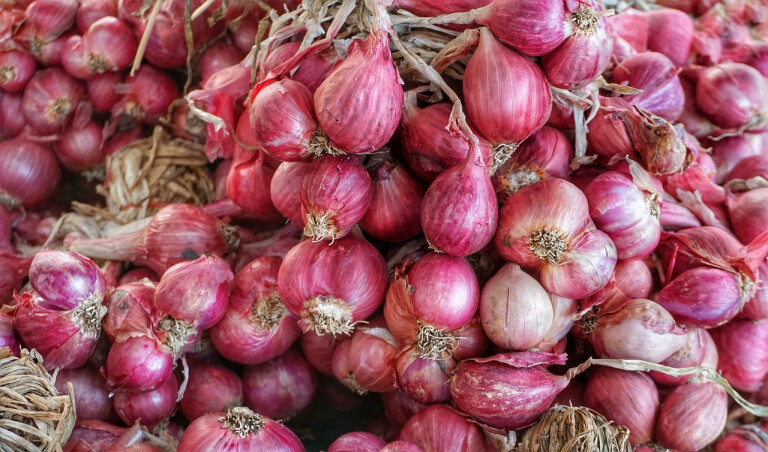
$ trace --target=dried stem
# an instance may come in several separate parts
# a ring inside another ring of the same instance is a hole
[[[158,15],[165,0],[155,0],[145,29],[138,46],[131,70],[130,75],[133,76],[140,66],[150,37]]]

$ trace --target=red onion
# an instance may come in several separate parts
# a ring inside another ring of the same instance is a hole
[[[109,397],[110,393],[105,379],[95,368],[86,366],[75,369],[63,369],[59,371],[56,377],[55,385],[60,394],[69,395],[67,383],[71,383],[74,390],[73,395],[76,403],[78,420],[85,420],[92,419],[106,421],[112,416],[112,402]]]
[[[566,356],[562,355],[536,352],[500,354],[485,358],[470,359],[459,363],[450,384],[452,397],[457,406],[475,418],[492,427],[508,430],[513,430],[530,425],[549,407],[556,395],[568,385],[570,377],[553,375],[545,369],[546,366],[565,363]],[[477,387],[486,388],[478,393]]]
[[[598,156],[600,162],[609,163],[613,158],[628,156],[635,158],[639,157],[633,145],[632,137],[624,120],[627,110],[632,108],[631,104],[621,98],[607,98],[599,97],[600,108],[593,119],[589,124],[589,133],[587,134],[588,150]]]
[[[207,48],[200,58],[199,64],[201,80],[204,82],[213,74],[221,70],[239,63],[242,59],[243,55],[234,45],[219,43]]]
[[[542,70],[530,60],[505,46],[495,38],[489,29],[483,27],[480,31],[479,43],[466,68],[463,87],[466,100],[467,111],[474,124],[487,139],[494,145],[495,158],[500,164],[511,154],[519,143],[544,125],[549,117],[552,103],[550,91]],[[491,6],[501,3],[511,3],[497,0]],[[537,10],[542,9],[545,5],[538,5]],[[492,103],[487,99],[498,99]],[[510,23],[507,27],[515,27]]]
[[[155,284],[148,281],[140,281],[138,282],[119,285],[110,295],[107,304],[107,313],[103,319],[102,326],[108,338],[113,342],[125,342],[129,337],[147,335],[152,329],[152,317],[154,313],[153,303],[155,290]]]
[[[613,42],[606,20],[599,15],[599,2],[582,2],[578,9],[567,14],[567,18],[572,29],[571,33],[562,44],[552,51],[542,56],[542,67],[549,81],[555,86],[570,90],[584,87],[601,75],[608,65],[613,47]]]
[[[243,388],[241,380],[234,372],[223,366],[199,361],[190,362],[189,378],[184,395],[179,404],[181,411],[188,420],[192,421],[206,414],[224,411],[237,406],[242,406],[243,400]]]
[[[20,289],[22,284],[26,278],[27,274],[32,258],[6,251],[0,249],[0,304],[10,301],[11,297],[16,291]]]
[[[465,359],[483,356],[491,343],[490,340],[484,331],[479,317],[475,316],[467,323],[462,327],[454,332],[457,342],[456,348],[453,351],[453,357],[458,361]]]
[[[324,374],[329,375],[333,375],[332,362],[332,356],[335,349],[339,342],[333,335],[319,335],[311,330],[301,336],[300,340],[300,344],[305,357],[315,369]]]
[[[159,278],[155,272],[150,269],[144,267],[140,267],[128,271],[123,274],[118,280],[117,285],[121,285],[140,281],[143,279],[147,279],[150,281],[155,283],[159,281]]]
[[[387,418],[396,426],[401,427],[417,412],[425,407],[421,404],[408,397],[403,391],[395,389],[381,394],[381,399]]]
[[[397,381],[397,387],[413,400],[422,404],[444,403],[450,401],[451,397],[450,387],[451,377],[456,368],[456,361],[450,357],[442,357],[435,359],[423,356],[424,354],[417,345],[405,348],[396,358],[395,366]]]
[[[118,12],[117,10],[118,2],[117,0],[80,0],[80,4],[77,11],[77,18],[76,16],[78,30],[82,33],[85,33],[92,24],[103,17],[116,17]]]
[[[535,346],[544,340],[553,322],[553,306],[547,293],[533,277],[527,274],[516,264],[508,263],[483,287],[479,313],[485,333],[497,346],[510,350],[526,350]]]
[[[693,40],[694,27],[691,18],[686,14],[678,10],[666,8],[661,8],[647,12],[649,26],[648,39],[648,50],[664,54],[677,66],[682,66],[688,58]]]
[[[159,344],[156,339],[148,336],[137,336],[128,338],[123,342],[118,342],[112,345],[107,359],[106,372],[107,380],[111,387],[116,388],[137,391],[150,390],[161,386],[172,375],[173,357],[171,353]]]
[[[492,178],[499,202],[503,203],[507,198],[521,188],[544,179],[553,178],[567,178],[570,171],[569,165],[573,157],[573,147],[565,135],[554,127],[544,126],[523,142],[518,149],[505,164],[500,167]]]
[[[25,88],[22,107],[24,115],[28,123],[39,134],[52,134],[63,130],[69,123],[84,96],[84,90],[81,84],[59,68],[50,68],[36,72]]]
[[[738,238],[744,243],[749,243],[768,229],[766,225],[766,220],[768,217],[768,211],[765,207],[765,199],[768,194],[768,188],[764,187],[754,189],[728,198],[728,211],[733,227],[733,231]]]
[[[752,424],[741,426],[729,431],[717,444],[715,448],[715,452],[728,452],[732,451],[741,452],[760,452],[768,449],[768,433],[762,425]]]
[[[586,406],[599,412],[609,420],[629,429],[629,440],[631,444],[637,445],[651,441],[654,437],[654,433],[659,407],[659,395],[653,380],[643,373],[626,371],[605,367],[597,367],[592,370],[587,381],[584,397],[584,402]]]
[[[67,168],[73,171],[83,171],[89,168],[98,166],[104,162],[104,150],[102,146],[102,128],[96,123],[91,121],[81,128],[71,127],[66,130],[59,141],[55,145],[56,153],[63,165]]]
[[[232,231],[225,224],[205,213],[198,207],[187,204],[172,204],[158,211],[144,227],[129,233],[113,237],[97,239],[76,239],[69,244],[69,249],[94,258],[129,261],[147,267],[160,274],[177,263],[195,259],[205,253],[224,255],[236,241]]]
[[[276,257],[262,257],[252,261],[236,274],[232,283],[229,306],[222,320],[211,328],[211,340],[221,355],[236,362],[246,364],[258,364],[272,359],[284,353],[296,340],[301,334],[294,318],[288,314],[278,292],[277,282],[281,259]]]
[[[372,186],[370,177],[357,156],[336,157],[328,155],[320,158],[311,163],[301,183],[300,196],[305,227],[304,234],[316,241],[328,239],[335,240],[346,236],[358,221],[362,219],[369,207],[372,196]]]
[[[2,310],[0,310],[0,348],[4,348],[7,347],[13,355],[18,356],[22,345],[20,339],[13,326],[14,321],[14,317]]]
[[[259,450],[281,452],[301,452],[305,450],[301,442],[296,435],[280,423],[256,413],[245,407],[232,408],[225,413],[217,413],[205,415],[193,421],[185,431],[178,445],[178,452],[196,452],[202,450],[221,452],[232,449],[239,450]]]
[[[5,52],[0,52],[0,88],[7,92],[17,92],[23,89],[36,72],[36,61],[28,54],[20,51],[12,50]]]
[[[644,261],[638,260],[619,260],[615,268],[614,275],[617,288],[629,299],[648,298],[653,289],[653,276],[648,266]]]
[[[234,264],[234,270],[239,271],[252,261],[261,257],[278,257],[282,259],[295,245],[299,243],[301,236],[301,229],[291,222],[282,228],[277,230],[270,230],[254,236],[252,240],[245,240],[242,244],[236,256],[236,260]],[[244,229],[238,229],[239,233],[243,233]]]
[[[455,256],[467,256],[480,250],[489,243],[496,228],[498,217],[497,201],[478,144],[473,144],[465,160],[440,174],[431,184],[424,197],[421,216],[421,226],[431,248]]]
[[[684,77],[679,78],[685,95],[684,109],[678,119],[679,122],[683,124],[688,132],[700,139],[712,135],[716,128],[698,109],[696,105],[695,86],[692,82]]]
[[[300,162],[284,162],[276,169],[272,178],[269,191],[273,205],[279,212],[293,223],[299,225],[303,225],[305,217],[301,214],[301,200],[299,194],[302,180],[306,172],[309,168],[309,164]]]
[[[266,155],[260,151],[255,152],[249,151],[237,146],[234,162],[227,179],[227,193],[230,199],[248,213],[252,214],[261,221],[269,223],[281,217],[272,202],[269,190],[274,170],[266,165]]]
[[[353,237],[345,237],[332,243],[305,241],[298,244],[286,256],[278,274],[279,292],[288,310],[295,316],[300,318],[299,325],[304,331],[314,330],[319,334],[350,334],[355,323],[366,318],[377,309],[384,297],[387,285],[387,275],[385,262],[377,250],[365,240]]]
[[[332,45],[329,48],[314,54],[306,56],[293,74],[292,79],[306,86],[313,95],[319,87],[324,81],[329,76],[340,59],[336,50]]]
[[[718,438],[725,426],[728,412],[728,396],[722,388],[713,383],[706,382],[698,384],[689,384],[677,387],[664,401],[659,416],[656,429],[656,438],[662,446],[678,450],[692,451],[700,450]]]
[[[27,207],[31,207],[42,202],[52,195],[59,183],[61,176],[59,166],[53,153],[48,149],[40,145],[24,139],[16,139],[0,142],[0,203],[10,206],[21,205]]]
[[[173,101],[180,97],[179,91],[174,81],[169,74],[146,64],[140,67],[133,76],[129,76],[126,80],[126,93],[113,110],[114,115],[116,109],[139,121],[149,124],[154,124],[168,112],[169,107]]]
[[[382,392],[391,390],[395,387],[394,359],[398,351],[395,340],[382,321],[380,325],[371,324],[358,327],[350,340],[349,361],[349,369],[353,374],[358,384],[369,391]]]
[[[750,146],[751,150],[747,152],[753,155],[736,156],[736,158],[730,161],[721,162],[718,166],[722,169],[727,168],[727,173],[722,179],[725,183],[735,180],[742,180],[746,181],[758,177],[768,180],[768,156],[763,156],[758,149],[756,153],[751,153],[755,146]],[[762,143],[763,134],[745,134],[744,136],[728,138],[724,139],[718,143],[728,140],[739,138]],[[752,140],[757,137],[759,140]]]
[[[379,452],[387,443],[379,437],[370,433],[364,432],[352,432],[339,436],[328,448],[328,452]]]
[[[477,424],[469,421],[446,405],[434,405],[425,408],[411,417],[400,432],[399,439],[403,441],[408,441],[418,446],[424,451],[440,451],[445,452],[478,451],[485,450],[486,445],[484,436]]]
[[[179,387],[178,382],[175,377],[171,376],[156,389],[142,392],[135,392],[124,390],[117,390],[114,395],[114,407],[117,414],[125,424],[130,425],[138,421],[151,428],[172,416],[176,409],[176,400]]]
[[[372,184],[372,193],[371,202],[368,209],[359,222],[362,229],[375,238],[391,242],[401,242],[418,235],[421,231],[420,219],[421,215],[421,206],[425,189],[402,165],[397,162],[388,154],[382,154],[380,158],[373,157],[366,163],[366,167],[371,176]]]
[[[696,105],[715,125],[727,129],[752,128],[759,126],[768,104],[768,83],[762,75],[755,69],[740,63],[725,63],[702,69],[698,77],[698,82],[696,86]]]
[[[31,2],[24,13],[26,17],[15,35],[15,39],[23,43],[32,55],[38,58],[45,52],[46,47],[74,25],[78,2],[74,0],[44,0]],[[58,64],[57,62],[49,61],[50,64]]]
[[[685,141],[686,133],[682,125],[673,125],[665,120],[638,106],[634,106],[634,111],[626,111],[622,118],[630,134],[634,146],[641,158],[644,168],[652,174],[657,175],[672,174],[684,170],[692,161],[691,151]]]
[[[258,79],[260,81],[266,79],[269,72],[291,59],[299,50],[301,46],[301,42],[285,42],[269,49],[269,52],[260,64]]]
[[[104,275],[96,264],[88,258],[78,254],[65,251],[45,250],[37,253],[32,261],[29,271],[30,284],[49,307],[61,309],[75,309],[87,302],[96,306],[101,305],[107,290]]]
[[[689,329],[687,344],[660,364],[675,368],[680,368],[702,366],[716,369],[718,362],[718,355],[716,346],[710,334],[705,330],[697,328]],[[683,384],[693,379],[692,375],[677,377],[670,376],[660,372],[651,371],[649,374],[657,383],[672,386]]]
[[[64,452],[92,452],[96,450],[107,452],[160,452],[158,448],[144,441],[149,439],[139,423],[130,428],[118,427],[102,421],[90,420],[76,422],[69,440],[63,447]]]
[[[21,93],[16,94],[5,92],[0,92],[0,140],[8,140],[15,137],[24,129],[26,122],[24,115],[18,114],[22,107],[22,100],[23,98]]]
[[[768,321],[733,320],[718,328],[710,331],[718,349],[718,370],[729,382],[733,387],[741,391],[750,392],[756,391],[761,385],[768,370],[768,350],[766,346],[768,342]]]
[[[312,367],[299,353],[289,351],[277,358],[262,364],[247,367],[243,375],[243,388],[246,405],[253,410],[257,411],[275,419],[286,420],[292,418],[306,409],[314,397],[317,385],[317,378]]]
[[[67,72],[74,77],[81,79],[88,79],[102,73],[120,71],[127,68],[132,63],[137,50],[138,43],[134,37],[131,29],[126,23],[115,17],[105,17],[94,22],[82,36],[74,36],[68,39],[62,55],[62,65]]]
[[[509,198],[501,209],[499,227],[496,233],[495,242],[497,249],[506,259],[540,272],[540,281],[543,287],[553,294],[568,298],[582,298],[594,293],[608,283],[616,262],[616,249],[611,240],[606,234],[595,229],[589,215],[587,201],[582,192],[572,184],[562,179],[548,179],[522,188]]]
[[[686,331],[676,325],[674,320],[670,313],[653,301],[642,299],[636,299],[630,301],[619,309],[613,312],[602,314],[598,311],[597,318],[588,322],[595,322],[587,328],[591,330],[590,340],[598,355],[606,358],[629,359],[637,359],[657,363],[666,359],[687,343]]]
[[[759,320],[768,319],[768,286],[763,285],[759,285],[756,289],[755,294],[745,305],[738,317],[754,320]],[[768,278],[768,261],[763,260],[759,267],[758,276],[763,282],[767,276]]]
[[[616,45],[617,37],[623,40],[636,52],[644,52],[648,50],[649,18],[647,14],[632,8],[628,8],[620,13],[605,18],[610,26],[610,31],[614,38],[614,45]]]
[[[653,52],[644,52],[623,60],[613,71],[612,79],[614,83],[627,85],[642,90],[640,94],[625,96],[624,99],[649,111],[669,121],[675,121],[683,111],[685,96],[677,74],[675,64],[662,54]]]
[[[105,144],[105,151],[106,155],[111,155],[120,150],[132,142],[143,138],[147,135],[144,129],[140,126],[138,126],[128,131],[115,133]]]
[[[357,40],[350,46],[348,56],[338,64],[317,89],[314,95],[314,104],[318,122],[322,130],[330,141],[329,145],[343,152],[358,154],[374,152],[386,144],[392,136],[400,120],[403,104],[403,94],[400,78],[389,50],[389,41],[387,31],[378,29],[373,31],[364,41]],[[365,97],[359,94],[366,93]]]

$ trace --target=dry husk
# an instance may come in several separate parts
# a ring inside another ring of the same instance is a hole
[[[629,442],[629,431],[624,427],[612,423],[590,408],[555,405],[546,412],[538,422],[526,431],[519,446],[519,450],[527,452],[588,452],[593,451],[616,452],[629,452],[633,450]]]
[[[17,452],[60,451],[68,439],[74,426],[76,419],[74,400],[71,396],[60,395],[54,385],[55,375],[51,376],[44,368],[42,356],[35,350],[30,351],[23,349],[19,358],[13,356],[8,348],[0,348],[0,452]]]

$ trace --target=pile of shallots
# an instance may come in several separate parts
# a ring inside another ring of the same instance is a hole
[[[768,366],[768,5],[754,0],[659,0],[652,6],[590,0],[342,0],[266,1],[16,0],[0,5],[0,205],[0,347],[38,349],[62,394],[72,389],[79,419],[63,451],[405,451],[409,452],[562,450],[555,444],[571,444],[572,450],[655,451],[768,451]],[[215,201],[145,206],[145,216],[127,223],[107,213],[117,178],[136,190],[163,177],[168,191],[187,188],[153,151],[139,175],[100,171],[106,156],[149,134],[154,125],[201,148],[210,163],[200,171],[215,184]]]

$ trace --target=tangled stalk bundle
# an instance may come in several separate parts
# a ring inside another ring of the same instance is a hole
[[[520,445],[520,450],[530,452],[557,452],[564,451],[581,452],[594,451],[617,452],[627,452],[633,450],[628,440],[629,432],[627,428],[614,424],[590,408],[555,405],[546,412],[538,423],[525,432]]]
[[[55,376],[51,376],[43,367],[42,358],[36,350],[22,350],[20,358],[13,356],[8,348],[2,348],[0,352],[0,451],[5,452],[28,451],[60,451],[69,437],[76,420],[74,401],[70,396],[60,395],[54,386]]]

